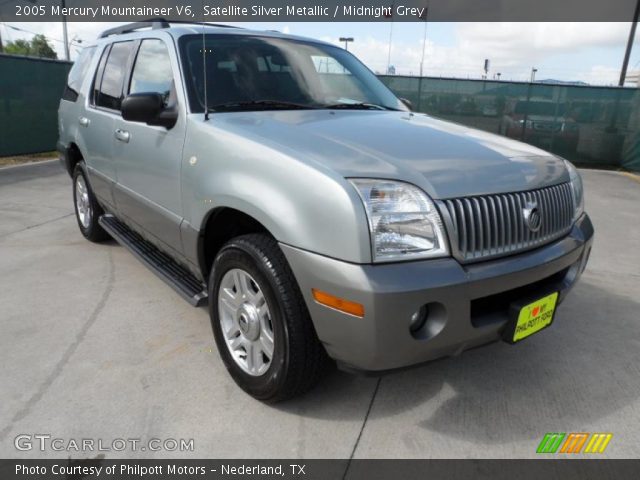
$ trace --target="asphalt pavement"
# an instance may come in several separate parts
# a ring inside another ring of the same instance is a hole
[[[193,439],[193,451],[103,451],[107,458],[351,458],[533,458],[538,445],[546,432],[609,432],[614,435],[603,457],[637,457],[640,438],[640,183],[637,177],[616,172],[585,170],[586,207],[595,225],[596,236],[590,262],[582,279],[559,310],[553,326],[516,346],[498,343],[406,371],[372,379],[335,371],[307,396],[274,406],[265,405],[244,394],[231,380],[216,352],[206,308],[193,308],[113,240],[99,245],[86,242],[79,232],[73,212],[70,179],[56,162],[0,169],[0,390],[0,458],[93,457],[99,454],[68,450],[71,440],[92,439],[112,448],[114,439]],[[64,450],[41,452],[33,434],[51,435]],[[18,450],[15,445],[20,434],[32,439],[32,449]]]

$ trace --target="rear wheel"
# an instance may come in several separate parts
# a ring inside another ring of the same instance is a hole
[[[264,234],[250,234],[233,239],[223,247],[215,260],[209,284],[209,305],[213,331],[220,354],[226,367],[237,384],[250,395],[262,401],[277,402],[299,395],[310,389],[318,382],[328,363],[325,351],[318,339],[301,293],[283,254],[275,240]]]
[[[75,166],[73,177],[73,195],[76,218],[80,230],[84,237],[93,242],[99,242],[108,239],[109,235],[103,229],[98,222],[99,217],[104,213],[90,188],[84,169],[84,164],[81,162]]]

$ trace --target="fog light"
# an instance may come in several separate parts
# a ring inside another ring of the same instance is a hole
[[[411,316],[410,325],[410,332],[414,333],[420,330],[424,325],[428,316],[428,306],[424,305]]]

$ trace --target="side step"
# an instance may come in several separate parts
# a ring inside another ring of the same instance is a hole
[[[121,245],[127,248],[141,261],[193,306],[198,307],[207,303],[208,296],[205,285],[200,281],[189,271],[176,262],[169,256],[158,249],[112,215],[106,214],[99,217],[99,224]]]

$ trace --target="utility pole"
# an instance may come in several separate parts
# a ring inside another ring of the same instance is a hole
[[[425,56],[427,37],[427,28],[428,22],[427,24],[428,10],[428,1],[423,14],[419,18],[424,21],[424,31],[423,38],[422,53],[420,65],[420,77],[423,77],[423,69]]]
[[[70,59],[70,55],[68,39],[68,35],[66,15],[63,15],[63,38],[64,46],[65,60],[69,61]],[[61,5],[64,10],[66,7],[66,0],[61,0]]]
[[[386,12],[384,15],[385,18],[390,19],[389,43],[388,50],[387,67],[385,73],[388,74],[390,69],[391,61],[392,38],[393,32],[393,11],[394,7],[393,2],[387,14]]]
[[[389,42],[388,52],[387,67],[387,72],[385,73],[389,74],[389,72],[391,61],[392,38],[393,32],[393,21],[392,19],[390,23]]]
[[[636,29],[640,13],[640,0],[637,0],[636,6],[632,23],[628,40],[624,58],[622,66],[619,84],[620,87],[624,86],[626,78],[627,70],[630,56],[633,44],[635,37]]]
[[[339,40],[340,42],[344,42],[345,46],[345,50],[349,51],[348,50],[348,43],[354,41],[354,38],[352,37],[340,37]]]

